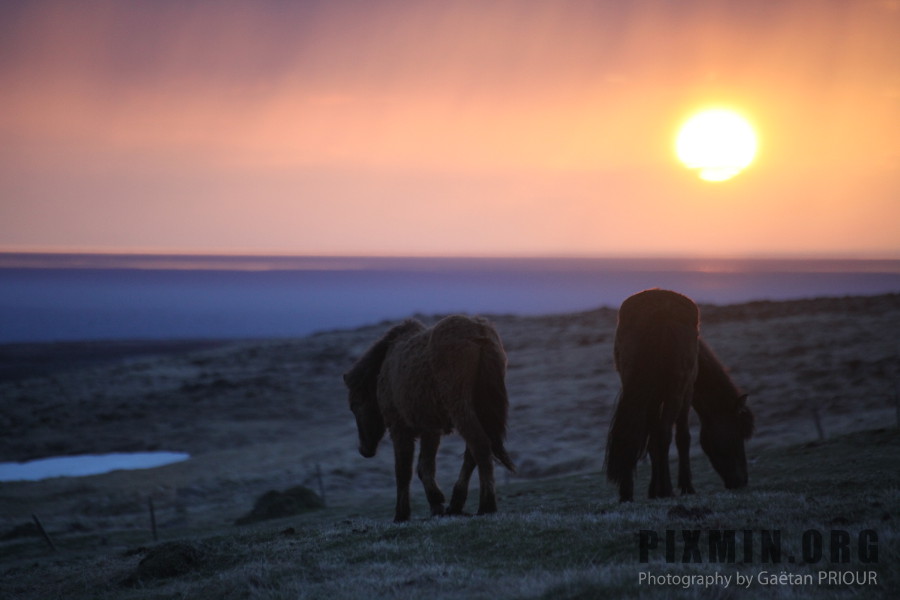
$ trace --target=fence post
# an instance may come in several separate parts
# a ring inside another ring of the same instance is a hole
[[[54,552],[58,551],[54,543],[46,531],[41,522],[36,514],[32,513],[32,518],[37,527],[39,532],[50,548]]]
[[[152,497],[148,497],[148,503],[152,534],[154,542],[158,542],[158,536],[154,505]]]
[[[325,493],[323,479],[321,471],[320,464],[316,462],[316,476],[318,483],[320,495],[323,505],[327,504],[326,503],[325,498]]]
[[[824,441],[825,437],[818,406],[812,406],[812,414],[815,425],[817,430],[818,436],[819,441]]]

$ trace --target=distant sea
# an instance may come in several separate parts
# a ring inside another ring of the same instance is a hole
[[[0,343],[91,340],[264,338],[302,336],[316,331],[357,326],[419,314],[473,313],[533,315],[587,310],[604,306],[617,308],[628,295],[653,286],[677,290],[702,303],[727,304],[758,300],[775,300],[900,292],[900,260],[625,259],[619,258],[404,258],[159,256],[0,254]]]

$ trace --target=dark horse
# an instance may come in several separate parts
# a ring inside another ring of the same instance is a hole
[[[365,353],[343,377],[349,391],[350,407],[355,416],[359,435],[359,450],[363,457],[373,457],[385,432],[389,429],[394,448],[397,495],[394,521],[407,521],[411,513],[409,491],[416,437],[421,439],[417,473],[423,484],[433,515],[444,514],[444,497],[435,480],[435,462],[441,436],[456,429],[467,444],[462,466],[446,514],[462,514],[472,473],[477,465],[480,484],[479,514],[497,512],[493,460],[497,460],[511,470],[515,468],[504,447],[508,406],[508,398],[505,383],[506,355],[497,332],[486,320],[461,316],[449,316],[430,328],[415,320],[408,320],[392,328]]]
[[[699,336],[699,310],[692,300],[676,292],[654,289],[638,293],[625,300],[620,308],[614,350],[615,362],[622,384],[622,390],[609,431],[606,456],[607,479],[618,484],[620,501],[633,501],[634,473],[637,462],[649,450],[651,461],[651,480],[648,494],[650,498],[673,496],[668,457],[674,425],[679,461],[678,486],[683,494],[694,492],[689,459],[690,437],[688,418],[691,405],[695,407],[701,422],[701,446],[729,489],[741,487],[748,483],[744,442],[753,432],[753,415],[746,406],[746,396],[740,394],[731,381],[725,369]]]

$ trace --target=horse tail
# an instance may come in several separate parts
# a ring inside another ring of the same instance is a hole
[[[650,433],[648,425],[654,399],[652,395],[636,393],[632,390],[623,389],[620,393],[608,433],[604,466],[608,480],[614,483],[619,483],[627,479],[634,470],[639,460],[646,452]]]
[[[504,446],[506,435],[509,403],[507,389],[505,384],[506,356],[499,338],[490,326],[486,326],[486,335],[477,339],[480,349],[472,397],[474,412],[484,432],[490,441],[491,451],[495,459],[512,472],[516,472],[516,468]]]

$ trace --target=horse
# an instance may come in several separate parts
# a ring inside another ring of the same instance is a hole
[[[507,359],[499,335],[490,323],[484,319],[455,315],[444,318],[429,329],[416,319],[409,319],[393,327],[369,348],[343,376],[349,395],[349,403],[357,424],[360,454],[367,458],[373,457],[387,429],[393,443],[397,495],[394,522],[408,521],[411,513],[409,492],[416,438],[421,442],[416,472],[423,485],[433,516],[463,514],[471,476],[478,467],[480,490],[478,516],[497,511],[493,460],[515,473],[515,467],[504,446],[509,403],[505,382]],[[442,437],[456,429],[466,443],[462,464],[446,513],[443,507],[445,498],[435,480],[436,454]]]
[[[673,496],[668,460],[673,424],[677,427],[676,444],[679,450],[679,485],[683,492],[691,492],[689,465],[686,460],[690,439],[688,415],[698,368],[699,330],[699,310],[694,302],[685,296],[668,290],[650,289],[628,297],[620,307],[614,345],[614,359],[622,387],[608,434],[605,462],[608,481],[618,484],[620,501],[633,501],[634,473],[637,462],[649,450],[651,461],[651,480],[648,494],[650,498]]]
[[[651,459],[651,482],[648,494],[650,498],[673,496],[668,464],[668,453],[674,424],[679,463],[678,485],[682,494],[694,493],[689,457],[691,436],[688,423],[689,409],[693,406],[701,421],[700,439],[701,447],[729,490],[746,486],[748,479],[744,441],[753,434],[754,418],[746,403],[747,396],[739,391],[709,346],[699,335],[699,308],[685,296],[666,290],[647,290],[626,299],[620,310],[614,351],[616,367],[622,381],[622,389],[607,439],[606,467],[608,479],[619,485],[620,502],[633,500],[633,477],[636,464],[649,448]]]

